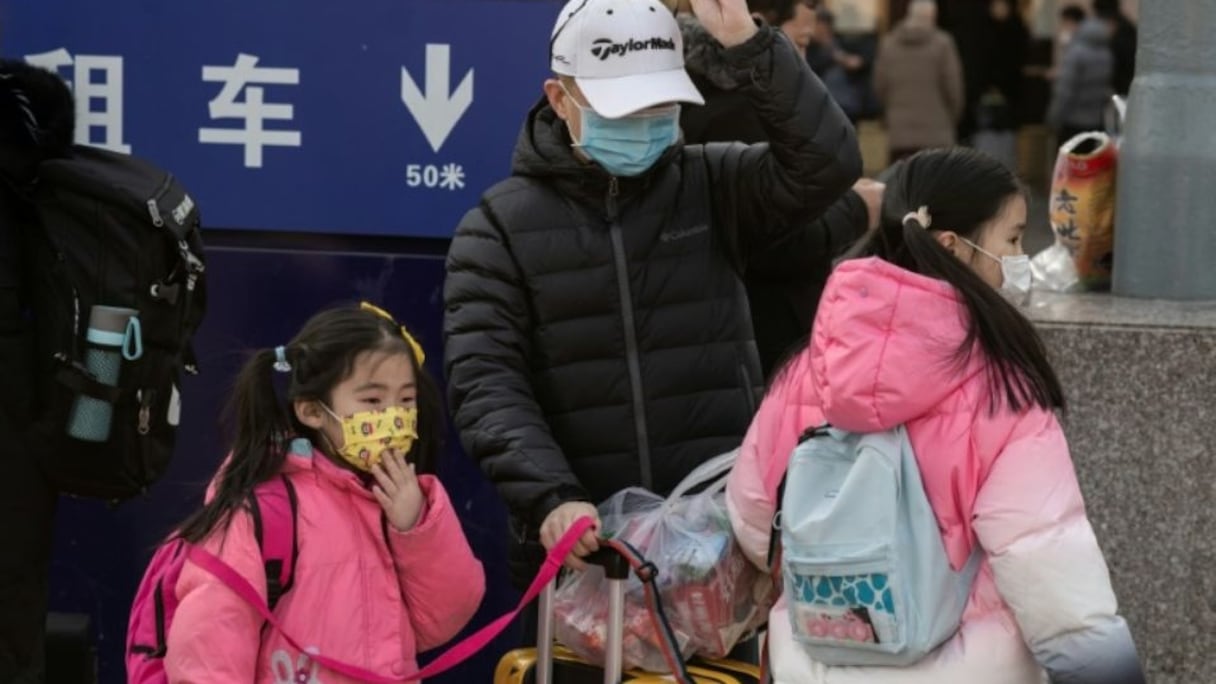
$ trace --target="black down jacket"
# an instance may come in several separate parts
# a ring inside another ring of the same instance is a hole
[[[813,220],[801,221],[789,237],[751,256],[744,274],[755,335],[764,376],[770,378],[798,343],[806,343],[833,261],[865,234],[870,219],[866,203],[857,192],[849,191]],[[748,97],[739,90],[741,85],[724,60],[722,48],[695,18],[685,16],[680,19],[685,48],[686,68],[706,101],[705,106],[685,108],[680,118],[686,144],[735,141],[751,144],[768,141],[767,132]],[[807,118],[808,126],[816,120]]]
[[[518,142],[511,178],[491,188],[458,227],[448,256],[445,289],[445,360],[451,405],[463,445],[497,486],[511,512],[513,535],[512,576],[525,583],[542,558],[536,532],[545,516],[564,501],[600,502],[629,485],[666,493],[700,462],[738,445],[749,424],[761,375],[739,269],[751,253],[782,238],[794,219],[818,214],[849,189],[860,173],[860,155],[853,128],[791,44],[766,27],[747,43],[727,51],[729,60],[751,84],[746,90],[769,131],[770,145],[721,144],[671,148],[645,176],[618,179],[574,156],[565,125],[543,101],[531,113]]]

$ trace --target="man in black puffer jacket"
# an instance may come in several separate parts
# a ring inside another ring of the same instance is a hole
[[[716,144],[703,147],[678,145],[678,103],[702,101],[683,68],[682,40],[676,19],[658,0],[573,0],[560,14],[551,45],[554,78],[545,83],[546,98],[532,110],[516,149],[512,177],[490,189],[459,225],[448,256],[445,292],[445,359],[451,403],[464,446],[497,486],[511,512],[513,580],[523,585],[538,568],[544,546],[551,546],[580,515],[595,515],[594,504],[631,485],[666,494],[700,462],[737,446],[750,422],[761,377],[740,270],[751,254],[785,237],[786,227],[818,214],[838,199],[860,175],[861,159],[852,126],[789,42],[751,20],[746,0],[696,0],[691,4],[705,27],[721,44],[769,134],[771,145]],[[582,556],[596,546],[588,535],[575,551]]]

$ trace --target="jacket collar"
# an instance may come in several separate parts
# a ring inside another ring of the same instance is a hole
[[[284,472],[312,472],[320,479],[341,489],[348,490],[370,499],[373,498],[365,476],[340,466],[305,438],[298,438],[292,441],[289,453],[285,463]]]

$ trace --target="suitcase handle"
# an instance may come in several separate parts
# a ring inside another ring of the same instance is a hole
[[[631,569],[628,559],[617,549],[607,545],[601,545],[599,549],[593,552],[583,559],[585,562],[603,567],[607,578],[611,580],[627,580]],[[604,539],[599,541],[603,543]]]
[[[612,580],[609,585],[609,622],[605,647],[606,662],[604,669],[604,682],[608,684],[620,684],[623,672],[623,628],[625,580]],[[553,607],[556,579],[544,588],[540,598],[537,643],[537,660],[535,672],[535,684],[553,684],[553,649],[555,642]]]
[[[667,646],[663,649],[676,681],[682,684],[692,684],[692,680],[685,667],[676,639],[664,612],[655,581],[658,575],[657,568],[628,543],[618,540],[599,539],[600,548],[583,559],[586,563],[603,566],[609,587],[609,622],[605,647],[604,684],[621,684],[623,673],[623,645],[626,583],[632,570],[643,583],[650,614]],[[554,614],[553,610],[557,578],[547,584],[540,596],[537,643],[536,684],[552,684],[554,629]]]

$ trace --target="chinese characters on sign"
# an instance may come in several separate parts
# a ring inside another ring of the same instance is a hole
[[[232,65],[203,65],[201,73],[202,82],[220,84],[220,90],[208,104],[208,118],[214,122],[230,119],[238,124],[229,126],[203,126],[198,129],[198,143],[210,145],[234,145],[243,147],[243,166],[248,169],[262,169],[265,163],[265,147],[302,148],[303,132],[286,127],[296,118],[294,104],[268,97],[266,86],[300,86],[300,69],[260,66],[258,55],[239,53]],[[67,85],[74,88],[77,105],[76,142],[122,153],[133,152],[124,137],[124,64],[121,55],[73,55],[65,48],[25,57],[28,62],[59,73],[63,68],[74,68]],[[451,45],[430,43],[426,46],[425,79],[421,88],[403,66],[401,70],[401,100],[434,153],[439,152],[473,103],[474,72],[470,68],[453,92],[451,88]],[[405,181],[408,188],[440,189],[454,192],[466,188],[466,171],[459,163],[407,164]],[[277,127],[267,128],[267,122],[277,123]]]
[[[0,2],[0,55],[45,66],[76,91],[79,126],[64,132],[80,144],[141,157],[181,178],[203,209],[209,230],[448,239],[481,192],[509,172],[521,124],[551,74],[545,50],[557,8],[552,0],[368,0],[349,12],[318,0],[134,2],[105,3],[94,0],[47,0]]]
[[[301,147],[302,136],[299,131],[265,129],[262,124],[267,121],[291,121],[294,117],[294,107],[290,104],[266,103],[264,85],[298,85],[300,81],[299,69],[258,67],[258,56],[239,54],[234,66],[203,66],[202,81],[224,83],[220,92],[209,104],[209,114],[211,119],[242,119],[244,128],[199,128],[199,142],[205,144],[231,144],[244,146],[244,164],[246,168],[261,168],[263,164],[263,147],[268,146]],[[243,90],[244,101],[237,100]]]
[[[438,188],[453,191],[465,188],[465,173],[461,165],[450,163],[442,166],[430,165],[410,164],[407,168],[407,186],[413,188],[419,187],[432,188]]]
[[[75,138],[77,142],[102,148],[121,153],[131,153],[131,146],[124,141],[123,120],[123,57],[107,55],[71,55],[67,49],[62,48],[53,51],[26,56],[26,62],[57,73],[65,67],[74,67],[72,78],[65,79],[70,87],[74,88],[76,103],[76,123]],[[95,111],[93,106],[95,102],[101,106]],[[92,80],[96,74],[100,80]],[[100,135],[93,135],[96,130]]]
[[[1075,255],[1079,247],[1080,236],[1076,222],[1077,210],[1076,203],[1081,198],[1070,193],[1067,188],[1061,188],[1060,192],[1054,197],[1055,211],[1064,213],[1068,218],[1066,223],[1055,222],[1053,227],[1062,244],[1069,249],[1070,254]]]

